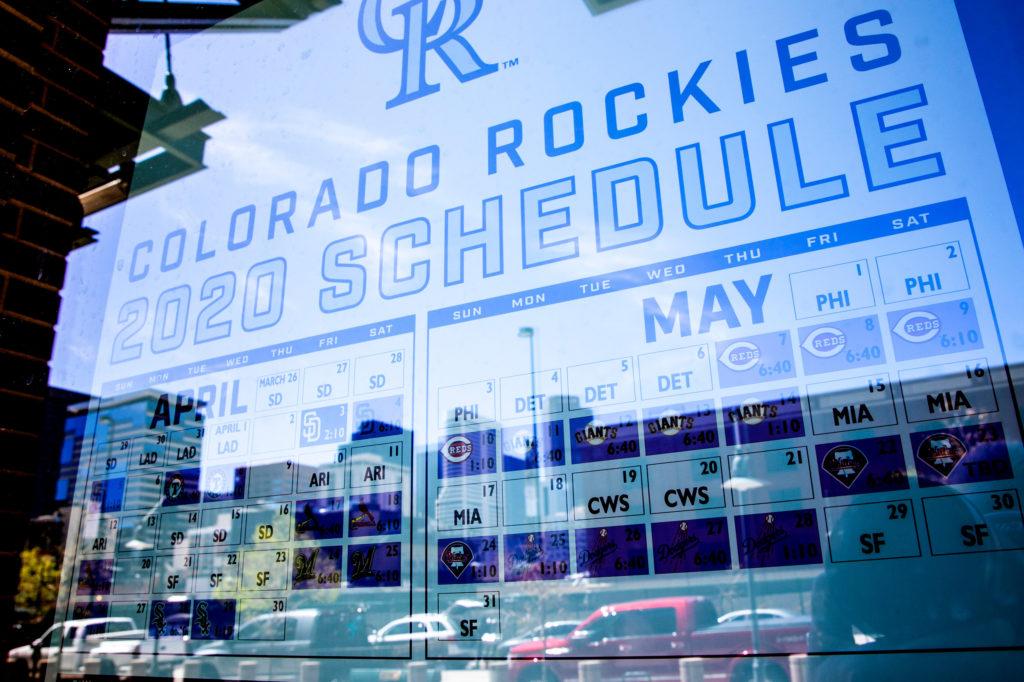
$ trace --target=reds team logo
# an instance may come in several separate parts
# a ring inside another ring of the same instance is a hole
[[[442,447],[442,454],[447,461],[457,464],[465,461],[473,454],[473,444],[467,437],[459,435],[449,438]]]
[[[366,48],[377,53],[402,52],[401,84],[398,94],[386,103],[386,108],[391,108],[439,91],[441,85],[427,81],[427,54],[434,51],[460,82],[466,82],[497,71],[498,65],[484,62],[462,34],[473,22],[480,12],[483,0],[363,0],[359,12],[358,22],[360,39]],[[385,4],[390,11],[385,12]]]

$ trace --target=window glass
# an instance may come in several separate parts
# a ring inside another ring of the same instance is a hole
[[[454,672],[522,682],[588,679],[897,679],[1006,673],[1024,658],[1024,535],[1019,274],[1024,250],[1014,208],[1017,147],[989,124],[998,106],[982,89],[1011,90],[1020,50],[1007,47],[997,69],[980,67],[977,32],[1021,24],[1016,7],[968,8],[964,2],[686,3],[675,0],[248,0],[238,3],[116,2],[101,81],[127,103],[90,138],[104,142],[85,223],[95,240],[70,255],[50,376],[67,397],[46,436],[55,455],[40,467],[47,507],[34,510],[22,577],[37,633],[51,622],[67,623],[64,649],[80,635],[137,633],[95,640],[103,674],[187,679],[442,679]],[[25,276],[3,279],[4,320],[23,321],[7,302]],[[113,644],[143,653],[148,668]],[[97,673],[83,656],[73,672]]]

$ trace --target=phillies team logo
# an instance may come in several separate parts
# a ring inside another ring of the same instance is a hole
[[[457,580],[466,571],[474,557],[474,553],[469,545],[462,541],[454,541],[449,544],[442,550],[440,558],[441,562],[452,574]]]
[[[846,488],[850,488],[870,462],[865,454],[858,448],[847,445],[842,445],[829,450],[822,462],[822,468]]]
[[[963,441],[954,435],[947,433],[938,433],[930,436],[918,446],[917,457],[944,477],[948,477],[969,452]]]
[[[480,11],[483,0],[390,0],[363,0],[358,17],[360,39],[366,48],[377,53],[402,52],[401,84],[398,95],[386,103],[386,108],[391,108],[439,91],[441,85],[427,81],[427,54],[433,51],[462,83],[497,71],[498,65],[484,62],[462,34],[476,18]],[[391,11],[385,14],[383,4],[388,4]],[[399,23],[402,28],[398,33],[392,32]]]

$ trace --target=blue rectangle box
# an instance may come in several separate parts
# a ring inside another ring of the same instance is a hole
[[[577,417],[570,420],[572,459],[575,464],[595,462],[626,458],[639,457],[639,438],[638,427],[635,411]]]
[[[403,434],[403,399],[400,395],[355,402],[353,410],[353,441],[399,435]]]
[[[337,405],[326,406],[302,411],[300,425],[300,447],[316,446],[344,442],[348,436],[348,411],[346,403]]]
[[[438,479],[496,473],[497,469],[497,453],[496,433],[493,428],[484,431],[468,432],[451,434],[440,441],[437,455],[438,471]]]
[[[983,348],[983,344],[975,309],[972,299],[963,299],[889,312],[887,317],[895,356],[898,361],[935,357],[946,354]]]
[[[504,471],[509,472],[561,466],[566,462],[563,421],[559,420],[536,424],[536,443],[533,434],[533,423],[513,427],[509,426],[502,427],[501,434],[502,458]]]

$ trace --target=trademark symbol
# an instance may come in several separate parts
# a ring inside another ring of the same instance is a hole
[[[122,259],[118,259],[116,266],[116,269],[119,271],[123,270],[124,265],[124,261]]]
[[[501,66],[502,70],[512,68],[518,65],[519,61],[518,57],[507,60],[501,61]]]

